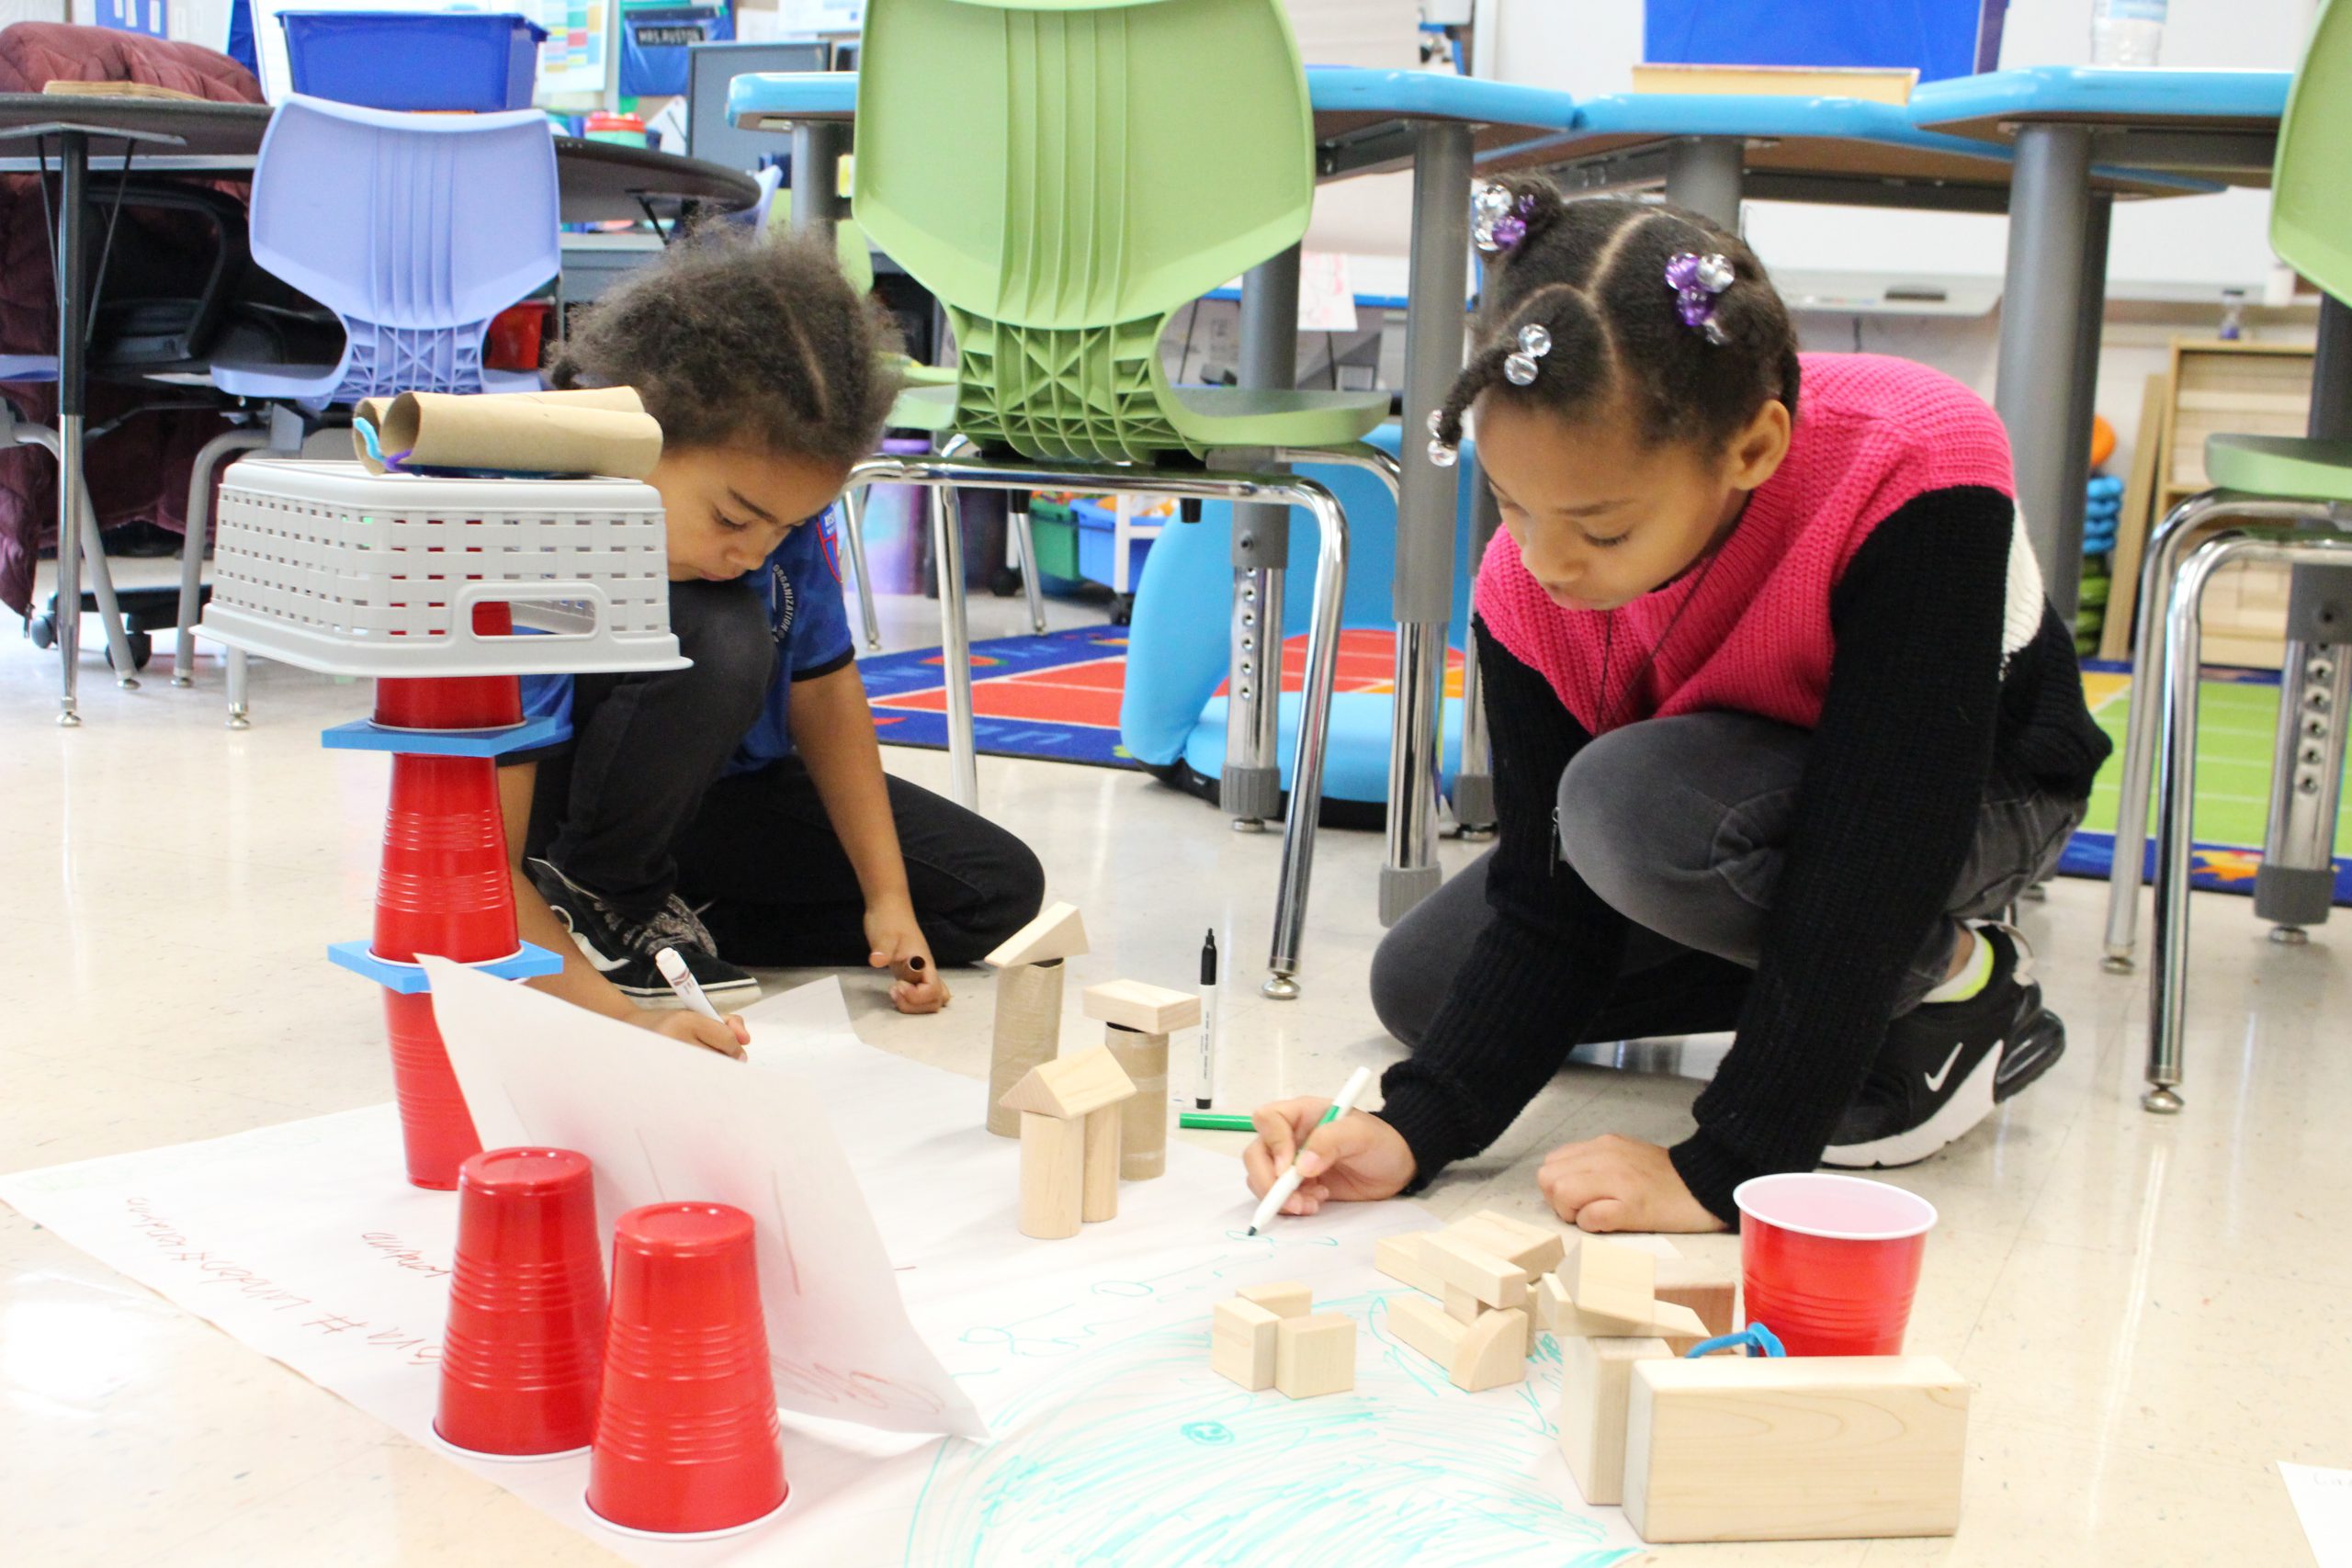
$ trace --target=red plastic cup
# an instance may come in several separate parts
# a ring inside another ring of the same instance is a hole
[[[1733,1194],[1740,1214],[1746,1318],[1771,1328],[1790,1356],[1879,1356],[1901,1352],[1928,1235],[1937,1220],[1936,1210],[1925,1199],[1885,1183],[1825,1172],[1770,1175],[1742,1182]]]
[[[412,963],[422,952],[469,964],[503,958],[516,953],[519,942],[494,765],[492,759],[398,754],[392,758],[392,776],[377,897],[372,947],[379,958]]]
[[[481,1151],[481,1145],[435,1024],[429,994],[406,995],[386,990],[385,1012],[409,1178],[411,1184],[434,1190],[458,1188],[464,1161]]]
[[[481,1455],[505,1458],[548,1457],[586,1451],[594,1432],[605,1327],[605,1293],[590,1161],[575,1151],[545,1148],[508,1148],[472,1155],[460,1166],[458,1228],[443,1349],[435,1433],[451,1446]]]
[[[509,675],[476,677],[379,678],[372,720],[383,728],[419,730],[477,730],[509,727],[522,722],[518,676]],[[473,632],[478,637],[505,637],[514,635],[511,605],[503,601],[475,603],[470,616]]]
[[[632,1209],[616,1221],[613,1249],[612,1295],[587,1502],[599,1519],[626,1531],[669,1537],[724,1534],[757,1524],[780,1508],[788,1495],[756,1269],[752,1220],[738,1208],[708,1202],[671,1202]]]

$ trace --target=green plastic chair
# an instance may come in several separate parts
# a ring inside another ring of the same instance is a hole
[[[1345,572],[1345,520],[1327,490],[1283,472],[1236,472],[1302,454],[1373,468],[1395,487],[1395,462],[1362,443],[1389,415],[1387,393],[1187,388],[1170,381],[1159,347],[1173,313],[1301,242],[1311,213],[1315,175],[1313,117],[1303,69],[1282,0],[871,0],[863,28],[853,213],[866,234],[942,302],[958,345],[944,458],[927,465],[876,459],[851,480],[1007,489],[1069,489],[1304,505],[1318,521],[1317,594],[1267,994],[1292,997],[1337,655],[1339,601]],[[938,499],[932,517],[940,570],[952,774],[964,805],[977,793],[957,534]],[[1281,655],[1248,595],[1282,597],[1277,573],[1237,571],[1233,723],[1269,747]],[[1245,821],[1273,815],[1270,768],[1265,801],[1226,802]]]
[[[2156,863],[2146,1110],[2177,1112],[2180,1097],[2202,592],[2221,567],[2245,560],[2336,568],[2324,577],[2332,591],[2291,609],[2262,873],[2256,890],[2256,916],[2275,922],[2273,940],[2295,944],[2327,917],[2335,888],[2332,852],[2346,752],[2345,707],[2352,699],[2352,660],[2342,648],[2352,616],[2352,441],[2216,434],[2205,445],[2211,490],[2180,504],[2160,525],[2143,562],[2133,682],[2110,886],[2106,966],[2119,972],[2131,969],[2151,771],[2157,785]],[[2324,0],[2287,101],[2275,157],[2270,238],[2274,251],[2337,301],[2352,299],[2352,180],[2345,175],[2342,150],[2352,139],[2352,0]]]

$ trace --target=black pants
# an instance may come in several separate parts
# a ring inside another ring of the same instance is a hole
[[[538,757],[526,853],[551,861],[574,881],[635,916],[650,915],[673,892],[701,909],[724,958],[754,966],[848,965],[865,963],[864,895],[803,762],[790,757],[751,773],[719,776],[779,674],[764,609],[748,582],[670,583],[671,626],[691,667],[652,674],[575,676],[571,742]],[[1044,873],[1027,846],[992,823],[911,784],[886,779],[917,918],[939,964],[973,964],[1035,915],[1043,901]]]

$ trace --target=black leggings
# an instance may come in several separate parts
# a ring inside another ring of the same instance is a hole
[[[804,763],[792,756],[749,773],[718,776],[779,674],[764,611],[749,583],[673,582],[670,622],[691,667],[650,674],[576,676],[571,741],[529,759],[538,763],[526,852],[550,860],[576,883],[642,919],[675,892],[701,910],[723,957],[739,964],[778,967],[863,964],[871,950],[863,931],[864,895]],[[941,964],[971,964],[1035,917],[1043,901],[1044,874],[1034,854],[1014,836],[945,799],[894,777],[886,780],[917,919]]]

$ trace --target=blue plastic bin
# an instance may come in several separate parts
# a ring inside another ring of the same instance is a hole
[[[1084,579],[1107,587],[1116,586],[1116,518],[1114,505],[1081,499],[1072,504],[1071,512],[1079,529],[1079,566]],[[1130,539],[1127,592],[1132,594],[1142,577],[1144,565],[1154,540],[1148,537]],[[1143,519],[1147,524],[1175,521],[1174,519]]]
[[[538,47],[548,34],[524,16],[510,13],[328,12],[279,12],[286,32],[293,90],[299,94],[385,110],[492,112],[529,107],[535,92]]]

